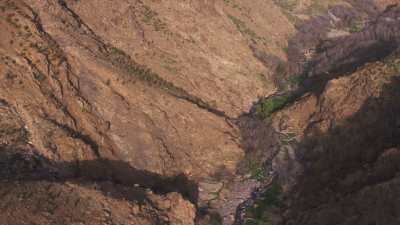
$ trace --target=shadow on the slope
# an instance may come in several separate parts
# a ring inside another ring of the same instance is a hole
[[[69,181],[84,185],[97,184],[101,190],[112,197],[140,202],[146,201],[146,189],[150,189],[154,193],[162,195],[172,192],[178,192],[186,199],[196,205],[198,197],[198,188],[196,183],[190,180],[183,174],[169,177],[146,171],[137,169],[123,161],[119,161],[102,159],[85,161],[69,162],[52,162],[47,159],[36,154],[19,147],[0,146],[0,182],[10,182],[17,181],[21,183],[25,182],[42,180],[54,182],[65,182]]]
[[[336,59],[326,56],[326,52],[322,53],[312,61],[310,67],[314,68],[307,72],[314,74],[313,75],[305,79],[301,86],[294,92],[295,96],[299,97],[306,93],[311,92],[319,96],[325,89],[326,85],[330,80],[349,75],[355,72],[360,67],[370,62],[378,61],[390,55],[396,50],[397,46],[396,42],[376,41],[366,41],[367,43],[359,43],[353,47],[351,47],[351,53],[345,54],[340,56]],[[347,46],[340,46],[343,44],[337,43],[333,48],[331,54],[343,54],[343,49]],[[324,68],[320,68],[322,64]],[[345,43],[348,40],[344,40]]]
[[[397,19],[400,15],[400,5],[394,5],[389,7],[380,15],[373,19],[374,21],[368,24],[359,32],[351,34],[347,36],[326,40],[320,39],[315,49],[315,53],[312,58],[303,68],[302,75],[305,79],[293,93],[297,98],[307,92],[312,92],[319,96],[325,88],[328,81],[342,76],[346,76],[355,72],[360,67],[370,62],[378,61],[390,55],[398,49],[400,42],[400,27]],[[300,54],[296,52],[296,44],[294,40],[307,40],[310,38],[300,37],[294,37],[289,46],[289,52],[293,53],[288,56]],[[297,68],[300,66],[295,58],[289,61],[288,67]],[[308,32],[301,32],[297,35],[313,35]],[[298,71],[298,69],[287,69],[289,70]]]
[[[291,101],[295,101],[299,97],[307,93],[311,92],[319,96],[325,88],[326,85],[330,80],[354,73],[358,68],[370,62],[378,61],[390,55],[397,50],[400,44],[400,23],[397,19],[400,15],[400,5],[394,5],[390,6],[382,13],[373,10],[373,3],[368,1],[369,8],[364,10],[368,16],[365,26],[359,32],[351,33],[347,35],[331,38],[327,38],[329,32],[336,29],[344,30],[356,21],[363,19],[361,13],[356,10],[342,6],[336,6],[330,9],[330,14],[316,17],[299,26],[298,33],[289,40],[288,51],[288,63],[284,62],[275,57],[253,49],[254,55],[269,68],[275,71],[275,78],[277,85],[281,87],[287,84],[295,85],[286,94],[291,96]],[[332,17],[336,17],[340,22],[332,22]]]
[[[298,145],[297,154],[298,159],[304,167],[304,172],[290,196],[291,202],[285,224],[289,225],[294,224],[298,225],[307,224],[323,225],[344,224],[397,224],[399,217],[398,213],[392,213],[400,208],[397,198],[393,198],[400,190],[400,186],[396,185],[389,186],[385,193],[379,193],[372,191],[367,194],[356,196],[360,191],[378,184],[389,182],[400,174],[400,151],[389,150],[400,146],[400,77],[394,77],[390,83],[384,86],[382,93],[379,97],[371,97],[365,101],[359,111],[339,125],[333,125],[325,134],[315,127],[310,127],[304,140]]]

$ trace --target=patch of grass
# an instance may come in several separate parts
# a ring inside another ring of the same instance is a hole
[[[286,106],[286,104],[290,101],[290,97],[286,95],[282,95],[284,96],[276,96],[265,99],[257,108],[257,114],[264,118],[268,118],[269,117],[275,112],[281,109]]]

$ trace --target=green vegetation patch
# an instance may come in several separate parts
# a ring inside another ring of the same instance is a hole
[[[283,95],[281,96],[274,96],[266,99],[260,103],[257,107],[257,114],[264,118],[268,118],[269,117],[275,112],[282,109],[283,108],[288,104],[291,98],[287,95]]]
[[[262,155],[263,155],[262,151],[249,151],[246,155],[246,160],[244,161],[245,171],[243,171],[250,175],[250,178],[259,181],[263,181],[267,178],[267,174],[264,162]]]
[[[257,181],[261,181],[265,179],[266,175],[266,173],[264,167],[263,168],[262,163],[256,163],[253,161],[249,161],[249,167],[250,175],[252,179],[256,179]]]
[[[282,204],[281,201],[282,189],[280,185],[276,183],[274,183],[262,196],[259,200],[256,201],[253,207],[249,208],[246,210],[246,214],[245,225],[270,225],[270,221],[267,217],[266,215],[266,211],[276,208],[280,208]]]

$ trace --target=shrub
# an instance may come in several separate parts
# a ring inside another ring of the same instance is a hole
[[[265,170],[262,165],[260,165],[256,163],[251,163],[250,161],[249,165],[250,173],[252,179],[257,179],[255,180],[260,181],[264,180],[266,175]]]

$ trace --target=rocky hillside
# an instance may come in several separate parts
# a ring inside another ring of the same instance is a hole
[[[397,49],[400,39],[400,8],[393,1],[261,0],[195,0],[191,1],[167,0],[1,0],[0,5],[0,188],[0,224],[53,224],[214,225],[283,223],[290,224],[352,224],[356,221],[364,221],[360,224],[399,224],[397,179],[398,169],[398,76],[400,65]],[[275,96],[281,99],[276,108]]]
[[[280,148],[271,166],[278,175],[276,185],[280,185],[284,192],[277,193],[275,205],[266,209],[264,215],[258,216],[268,222],[268,215],[283,224],[325,225],[332,224],[400,224],[399,206],[399,183],[400,109],[398,103],[400,99],[399,85],[400,79],[400,53],[398,48],[400,41],[400,7],[394,5],[387,8],[358,32],[319,43],[312,57],[307,63],[306,70],[300,72],[304,79],[282,96],[289,96],[287,104],[270,118],[271,125],[278,134],[280,141]],[[299,33],[296,39],[300,40],[308,35]],[[289,63],[288,68],[295,68],[296,63]],[[266,99],[264,105],[277,99]],[[313,23],[325,18],[320,18],[309,22]]]

